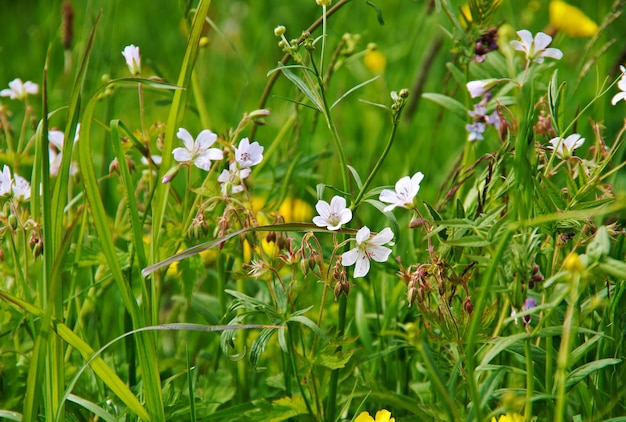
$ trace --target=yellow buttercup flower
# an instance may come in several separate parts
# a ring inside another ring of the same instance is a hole
[[[496,417],[492,417],[491,422],[523,422],[524,418],[520,415],[516,413],[512,414],[506,413],[508,414],[502,415],[496,421]]]
[[[395,422],[395,418],[391,417],[391,412],[385,409],[382,409],[376,413],[376,417],[372,418],[368,412],[363,412],[359,414],[355,420],[355,422]]]
[[[380,74],[384,72],[386,65],[386,58],[384,54],[378,50],[368,50],[365,54],[363,58],[364,64],[367,69],[376,74]]]
[[[549,6],[550,23],[554,28],[563,32],[570,37],[590,37],[598,33],[598,25],[593,21],[581,10],[561,0],[552,0]]]
[[[313,208],[306,202],[297,198],[286,198],[281,204],[278,209],[278,213],[283,217],[284,221],[288,223],[293,222],[310,222],[313,216]]]

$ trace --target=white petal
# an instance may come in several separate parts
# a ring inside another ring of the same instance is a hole
[[[389,247],[379,246],[375,245],[368,248],[368,251],[372,260],[379,262],[383,262],[387,261],[388,258],[392,251]]]
[[[211,160],[218,161],[223,159],[223,151],[219,149],[215,148],[208,148],[203,154],[202,152],[202,157],[206,158]]]
[[[357,260],[359,253],[358,249],[354,248],[349,251],[342,254],[342,265],[345,266],[350,266],[354,264]]]
[[[177,133],[177,137],[182,140],[184,144],[186,149],[190,152],[193,152],[195,148],[195,143],[193,138],[189,132],[185,129],[180,127]]]
[[[330,206],[331,210],[336,213],[339,214],[342,210],[346,209],[346,201],[343,197],[339,196],[335,196],[331,199]]]
[[[425,175],[421,172],[417,172],[411,179],[411,181],[412,185],[417,187],[416,192],[416,194],[419,190],[421,181],[423,180],[424,176]]]
[[[522,51],[528,51],[534,40],[531,32],[527,30],[521,30],[516,32],[522,41],[523,46],[524,46]]]
[[[225,183],[229,181],[230,177],[230,172],[226,169],[225,168],[219,176],[218,175],[217,181],[221,183]]]
[[[194,160],[194,165],[199,168],[206,171],[209,171],[211,167],[212,163],[210,158],[206,155],[201,155]]]
[[[352,212],[351,210],[346,208],[340,212],[340,223],[338,224],[342,225],[348,223],[352,218]]]
[[[617,94],[612,98],[611,103],[612,105],[616,105],[620,100],[625,100],[626,102],[626,92],[621,92]]]
[[[24,91],[29,94],[34,95],[38,93],[38,89],[39,89],[38,85],[30,81],[27,81],[24,85]]]
[[[330,228],[326,219],[320,216],[315,216],[313,219],[313,223],[317,225],[319,227],[328,227],[330,230]]]
[[[547,57],[559,60],[563,57],[563,54],[561,50],[554,48],[547,48],[547,49],[542,52],[541,51],[540,57]]]
[[[375,245],[383,245],[387,243],[393,239],[394,235],[391,229],[387,227],[370,239],[369,243]]]
[[[49,142],[53,144],[59,151],[63,151],[64,138],[64,134],[62,131],[58,130],[49,130],[48,132],[48,136]]]
[[[535,48],[535,52],[538,52],[546,49],[551,42],[552,41],[552,37],[542,32],[539,32],[535,35],[534,40]]]
[[[379,199],[381,202],[390,203],[394,205],[394,207],[398,204],[399,200],[398,196],[396,192],[388,189],[384,189],[379,195]]]
[[[325,201],[321,200],[319,200],[316,205],[315,207],[318,212],[319,215],[325,219],[329,217],[331,212],[331,208],[329,204]]]
[[[217,139],[217,135],[209,130],[202,130],[195,140],[199,150],[204,150],[209,148]]]
[[[363,254],[359,254],[358,258],[357,258],[355,267],[353,275],[356,278],[360,277],[364,277],[369,272],[370,266],[370,262],[368,258]]]
[[[370,234],[371,234],[370,230],[367,226],[364,226],[357,232],[356,236],[356,240],[357,244],[361,244],[370,238]]]
[[[172,152],[175,160],[179,162],[187,162],[191,160],[192,158],[190,153],[189,150],[185,149],[186,148],[176,147]]]

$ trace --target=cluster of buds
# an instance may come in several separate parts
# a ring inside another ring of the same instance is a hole
[[[296,63],[302,63],[303,61],[302,57],[298,51],[300,44],[300,39],[293,39],[289,42],[285,36],[286,27],[282,25],[278,25],[274,30],[274,35],[280,38],[278,45],[281,49],[284,52],[292,57]],[[310,33],[308,37],[303,32],[303,38],[309,38],[310,38]]]
[[[202,212],[198,212],[192,221],[189,227],[188,232],[188,236],[191,238],[200,239],[205,237],[209,232],[209,226]]]
[[[344,266],[342,266],[340,258],[338,259],[333,270],[333,278],[336,282],[334,289],[335,300],[337,300],[342,293],[348,297],[350,290],[351,286],[347,279],[346,271]]]
[[[406,103],[409,93],[408,89],[404,88],[398,92],[394,91],[391,92],[391,97],[393,101],[391,108],[394,120],[398,119],[402,110]]]

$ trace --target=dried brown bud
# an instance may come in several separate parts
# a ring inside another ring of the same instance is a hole
[[[73,38],[73,24],[74,12],[72,4],[70,1],[65,1],[62,6],[62,40],[64,49],[67,51],[71,49]]]
[[[473,313],[474,306],[470,298],[468,297],[464,300],[463,305],[463,307],[466,312],[470,315]]]

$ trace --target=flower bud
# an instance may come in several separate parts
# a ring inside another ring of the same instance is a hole
[[[417,295],[417,289],[414,287],[410,287],[407,292],[408,307],[410,308],[412,304],[416,301]]]
[[[204,36],[199,39],[199,47],[202,48],[207,46],[209,42],[209,38],[205,36]]]
[[[286,31],[286,27],[282,25],[278,25],[274,30],[274,35],[278,37],[280,37],[284,35]]]
[[[165,175],[162,180],[162,183],[165,184],[170,182],[176,176],[180,169],[180,166],[174,166],[176,167],[172,167]]]
[[[463,307],[466,312],[470,315],[473,313],[474,306],[471,300],[472,299],[468,297],[464,300],[463,305]]]
[[[342,283],[339,281],[335,284],[334,289],[335,302],[336,301],[337,301],[339,296],[340,296],[343,291]]]
[[[42,254],[43,252],[43,241],[40,239],[39,238],[33,249],[33,254],[35,258],[36,258]]]
[[[405,89],[401,89],[399,93],[400,98],[407,99],[409,95],[409,93],[408,89],[404,88]]]
[[[13,214],[10,214],[8,218],[8,223],[12,230],[17,230],[18,226],[18,221],[17,217]]]
[[[317,5],[322,6],[330,6],[332,4],[332,0],[316,0]]]

